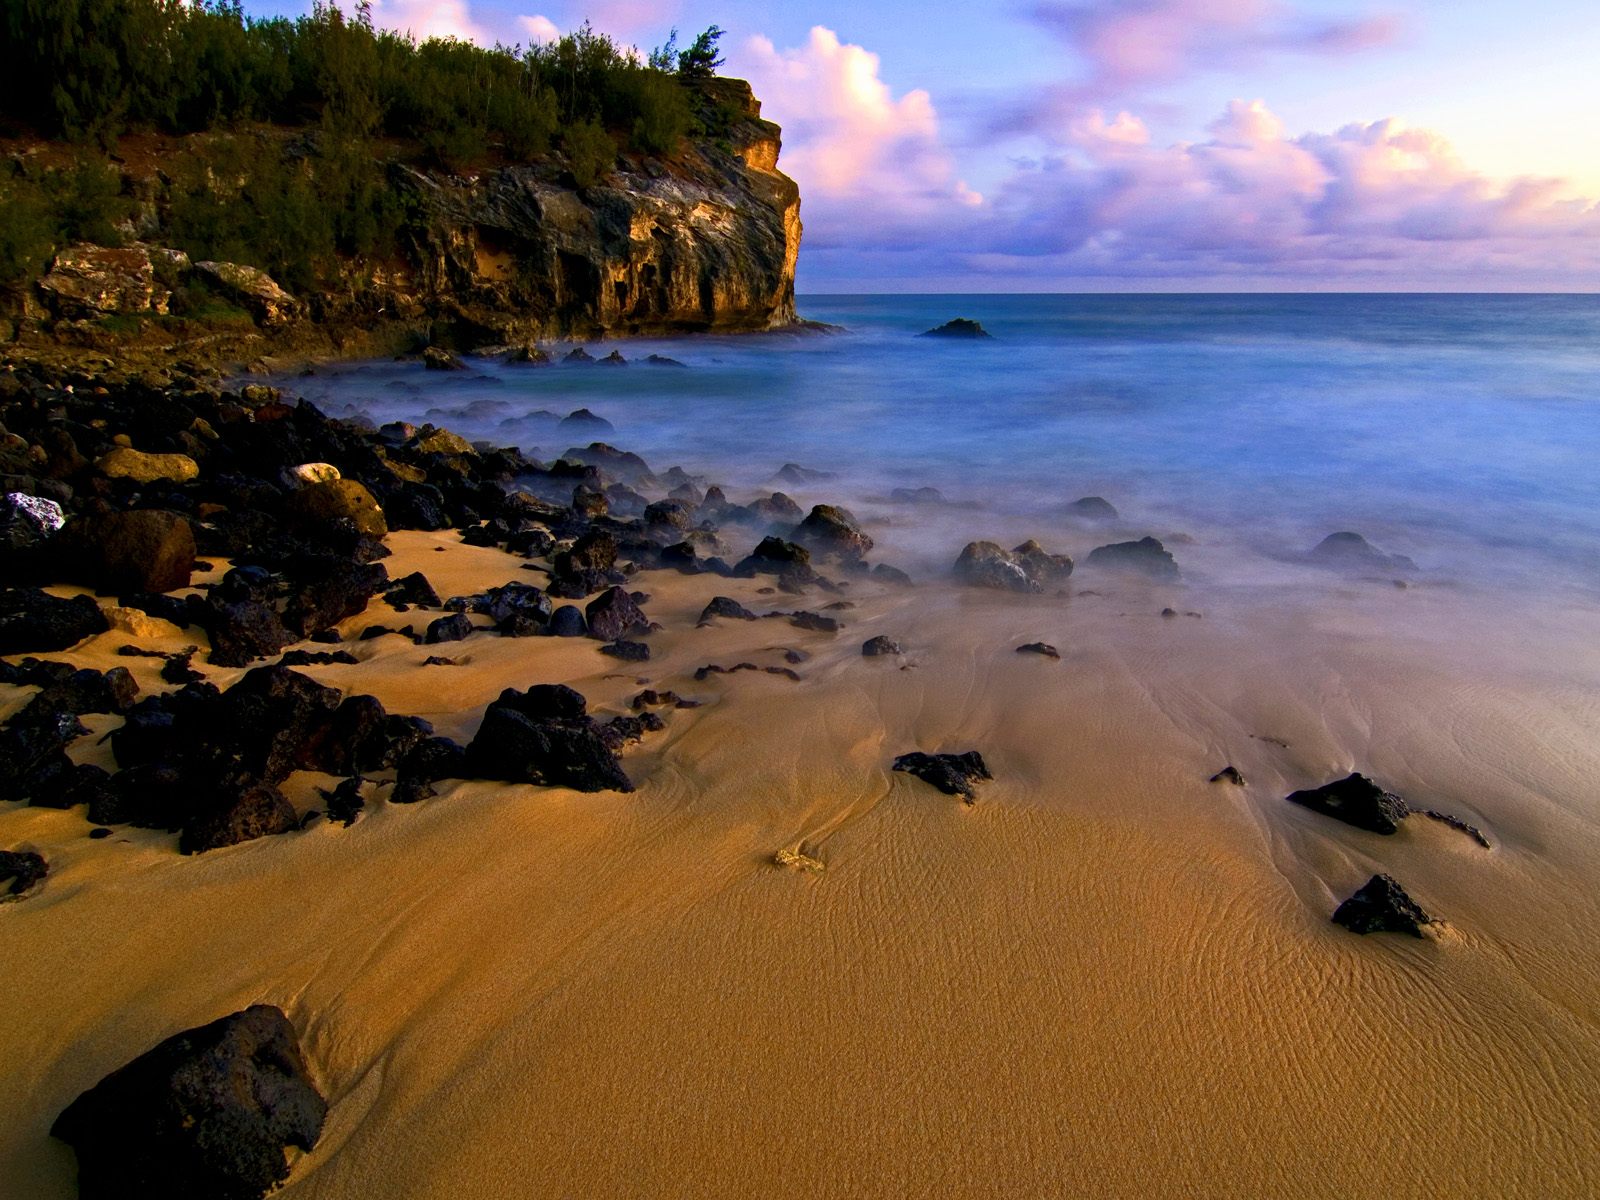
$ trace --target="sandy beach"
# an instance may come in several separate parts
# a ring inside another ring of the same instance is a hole
[[[1595,998],[1600,832],[1593,817],[1595,656],[1540,660],[1507,643],[1499,617],[1452,594],[1351,582],[1314,615],[1212,605],[1201,618],[1159,616],[1176,590],[1115,580],[1069,598],[855,583],[838,634],[798,631],[783,619],[694,623],[711,595],[729,594],[759,612],[831,603],[760,593],[762,582],[652,571],[635,577],[659,623],[650,663],[617,664],[588,640],[472,638],[445,648],[461,665],[420,667],[430,648],[396,637],[351,641],[365,625],[406,621],[381,601],[340,627],[361,663],[302,669],[465,739],[501,688],[566,681],[610,713],[647,685],[702,702],[623,755],[632,795],[464,781],[405,808],[376,798],[350,829],[316,819],[302,832],[181,858],[170,834],[125,829],[91,842],[82,813],[16,807],[0,814],[6,844],[45,852],[53,871],[41,892],[0,908],[13,1008],[0,1033],[12,1083],[0,1101],[0,1193],[43,1198],[74,1195],[72,1153],[46,1130],[76,1093],[168,1034],[259,1001],[283,1007],[331,1109],[320,1144],[294,1164],[284,1197],[741,1196],[782,1188],[815,1195],[1582,1196],[1594,1193],[1600,1054]],[[1284,803],[1284,794],[1356,770],[1482,827],[1493,849],[1420,816],[1386,839]],[[391,533],[390,577],[421,569],[444,596],[538,576],[519,558],[444,533]],[[1327,919],[1338,902],[1376,871],[1393,873],[1438,922],[1424,939],[1353,936]],[[994,775],[970,807],[888,766],[911,749],[982,752]],[[59,657],[101,669],[126,664],[150,690],[160,661],[116,657],[129,635],[114,629]],[[706,663],[780,665],[788,647],[808,653],[796,680],[755,671],[693,679]],[[1474,670],[1443,669],[1424,629],[1484,647]],[[303,811],[333,779],[300,773],[284,789]],[[863,659],[862,641],[893,635],[904,655]],[[177,651],[197,633],[171,628],[140,644]],[[783,849],[816,858],[821,871],[776,865]],[[1039,639],[1060,647],[1060,662],[1014,650]],[[1244,773],[1245,788],[1207,782],[1226,763]],[[220,686],[243,674],[199,665]],[[31,691],[6,688],[6,714]],[[76,758],[108,753],[81,739]]]

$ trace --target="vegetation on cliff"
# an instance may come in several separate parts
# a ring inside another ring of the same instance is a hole
[[[70,147],[68,154],[13,154],[0,167],[0,286],[36,278],[57,248],[80,240],[114,246],[126,238],[138,200],[111,159],[133,139],[191,137],[191,150],[162,160],[165,191],[158,216],[160,240],[196,258],[236,261],[265,269],[291,289],[309,291],[326,284],[342,263],[391,259],[413,214],[388,182],[397,161],[456,172],[494,163],[558,160],[578,188],[592,187],[612,169],[619,153],[670,158],[689,135],[714,134],[728,119],[696,91],[697,80],[715,72],[718,31],[714,26],[680,54],[671,43],[645,59],[587,26],[543,47],[487,49],[449,38],[422,41],[375,27],[364,1],[349,15],[323,2],[300,19],[247,17],[234,0],[1,0],[0,44],[11,78],[0,104],[0,124],[16,139],[53,139]]]

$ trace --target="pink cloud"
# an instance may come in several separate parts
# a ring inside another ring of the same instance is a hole
[[[483,43],[486,37],[484,30],[473,19],[467,0],[374,0],[373,14],[376,25],[408,33],[419,40],[435,37],[451,37]]]
[[[801,47],[779,50],[768,37],[752,37],[731,55],[730,72],[748,77],[762,101],[764,115],[784,126],[783,169],[801,183],[809,227],[818,238],[833,237],[829,211],[858,231],[869,227],[882,237],[890,228],[907,230],[945,207],[971,208],[983,199],[956,176],[953,161],[941,141],[938,117],[928,92],[917,88],[897,96],[882,78],[880,57],[860,46],[843,42],[834,31],[817,25]]]

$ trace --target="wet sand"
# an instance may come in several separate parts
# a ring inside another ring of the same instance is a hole
[[[820,608],[835,597],[759,595],[761,583],[652,572],[635,577],[659,623],[650,663],[618,664],[589,640],[475,638],[441,647],[352,638],[365,624],[426,622],[375,603],[341,628],[361,665],[303,669],[464,740],[502,687],[567,681],[608,714],[646,685],[702,701],[622,757],[638,791],[624,796],[467,781],[404,808],[375,799],[351,829],[316,820],[305,831],[184,858],[169,834],[125,829],[91,842],[83,813],[3,806],[0,845],[41,850],[53,865],[42,891],[0,907],[0,962],[10,999],[0,1030],[0,1196],[73,1196],[73,1154],[47,1128],[78,1092],[167,1035],[259,1001],[288,1012],[331,1109],[321,1143],[295,1164],[283,1197],[740,1197],[786,1190],[821,1196],[1590,1196],[1600,1189],[1600,741],[1600,619],[1572,612],[1559,655],[1542,636],[1453,591],[1334,582],[1320,605],[1273,608],[1214,592],[1199,618],[1158,614],[1197,606],[1184,590],[1076,575],[1071,599],[856,582],[838,635],[804,632],[779,619],[694,626],[711,595],[730,594],[756,610]],[[1493,849],[1419,816],[1385,839],[1285,803],[1284,794],[1355,770],[1483,828]],[[396,533],[390,576],[422,569],[443,596],[543,577],[501,551],[460,546],[455,534]],[[1375,871],[1392,873],[1440,923],[1426,940],[1349,934],[1327,918]],[[889,766],[909,750],[982,752],[995,776],[970,807]],[[57,659],[129,667],[151,691],[160,660],[117,658],[124,642],[176,650],[204,635],[170,628],[158,639],[112,631]],[[799,683],[761,672],[692,679],[705,663],[782,665],[784,647],[808,651]],[[903,658],[862,659],[860,643],[882,633],[904,645]],[[331,779],[300,774],[285,790],[304,809]],[[820,860],[820,873],[774,864],[786,848]],[[1014,651],[1037,639],[1060,647],[1061,662]],[[1231,762],[1247,787],[1206,782]],[[0,688],[0,716],[32,691]],[[243,672],[210,668],[196,664],[222,687]]]

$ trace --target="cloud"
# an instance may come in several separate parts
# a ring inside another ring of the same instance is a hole
[[[484,43],[486,35],[482,28],[473,20],[467,0],[375,0],[373,7],[374,22],[379,26],[409,33],[420,41],[435,37],[441,38],[452,37]]]
[[[748,76],[763,104],[763,113],[784,127],[783,169],[802,185],[809,238],[820,245],[859,236],[869,227],[877,238],[906,236],[932,213],[945,208],[971,208],[982,204],[982,197],[957,178],[951,157],[941,142],[938,117],[928,92],[916,88],[897,97],[880,75],[881,59],[861,46],[842,42],[834,31],[817,25],[802,47],[779,50],[769,38],[754,36],[735,52],[730,71]]]
[[[1274,53],[1347,54],[1390,43],[1400,31],[1397,19],[1383,15],[1334,22],[1302,19],[1276,0],[1086,0],[1082,3],[1042,3],[1031,9],[1031,18],[1067,45],[1088,69],[1082,90],[1095,95],[1117,94],[1220,67],[1236,67]]]
[[[1360,286],[1547,285],[1556,280],[1589,287],[1600,267],[1600,204],[1575,197],[1560,181],[1525,179],[1498,184],[1467,167],[1442,135],[1392,120],[1347,125],[1335,132],[1288,137],[1281,121],[1260,101],[1234,100],[1199,141],[1154,146],[1135,116],[1090,112],[1071,126],[1063,153],[1019,166],[993,194],[983,222],[958,232],[967,271],[1001,277],[1133,280],[1234,279],[1302,287],[1307,281]]]
[[[561,34],[559,29],[549,18],[542,15],[518,15],[516,20],[526,36],[529,45],[543,44],[559,40]]]

